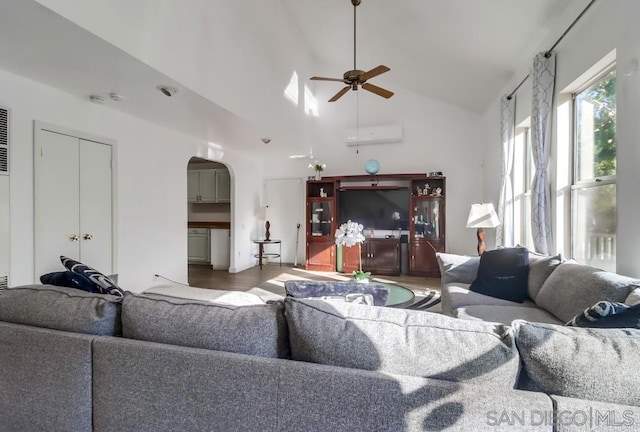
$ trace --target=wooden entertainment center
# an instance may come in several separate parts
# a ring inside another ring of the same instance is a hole
[[[364,236],[368,239],[362,244],[361,255],[363,270],[371,272],[375,275],[399,275],[402,268],[406,266],[410,275],[433,277],[440,277],[435,252],[445,252],[446,203],[446,178],[442,176],[429,176],[425,174],[386,174],[382,175],[364,175],[324,177],[319,180],[308,180],[306,190],[306,257],[305,268],[309,270],[334,271],[340,266],[343,273],[349,273],[359,268],[358,247],[342,247],[340,263],[337,262],[338,256],[334,238],[335,232],[341,222],[340,207],[341,191],[361,191],[384,190],[407,190],[409,195],[408,206],[408,229],[388,230],[370,230],[365,226]],[[408,243],[406,258],[407,262],[403,262],[402,244]]]

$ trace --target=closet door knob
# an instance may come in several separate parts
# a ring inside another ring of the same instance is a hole
[[[92,239],[92,235],[90,234],[84,234],[83,239],[86,240],[90,240]]]
[[[72,241],[77,241],[79,240],[79,236],[75,234],[71,234],[73,235],[69,236],[69,240]]]

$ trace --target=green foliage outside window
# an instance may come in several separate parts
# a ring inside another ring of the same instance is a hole
[[[616,133],[616,71],[612,70],[600,80],[576,96],[577,117],[578,121],[577,129],[578,149],[579,153],[586,151],[583,142],[593,140],[593,155],[588,155],[579,154],[578,163],[584,163],[592,157],[593,169],[593,177],[616,175],[616,148],[617,144]],[[581,127],[585,124],[592,125],[592,127]],[[579,178],[584,180],[589,178]]]

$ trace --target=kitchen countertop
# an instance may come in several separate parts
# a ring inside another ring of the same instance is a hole
[[[189,221],[188,224],[188,228],[198,228],[219,229],[230,229],[230,222],[195,222]]]

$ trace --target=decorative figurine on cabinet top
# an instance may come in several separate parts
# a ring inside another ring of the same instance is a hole
[[[367,160],[364,167],[366,172],[371,175],[374,175],[378,173],[380,168],[380,164],[378,160],[372,159],[368,160]]]

